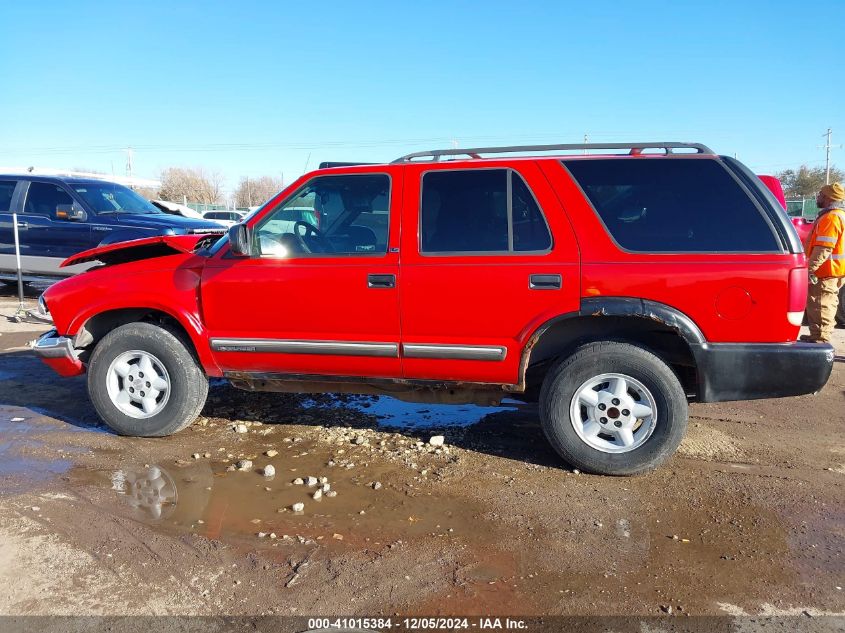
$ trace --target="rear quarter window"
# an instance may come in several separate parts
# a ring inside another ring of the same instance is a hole
[[[751,253],[781,252],[781,248],[769,223],[749,196],[718,161],[701,159],[591,159],[562,161],[584,192],[614,240],[625,250],[639,252],[666,252],[699,253],[736,252]]]

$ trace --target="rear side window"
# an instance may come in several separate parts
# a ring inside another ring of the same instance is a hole
[[[475,169],[473,170],[435,171],[424,174],[422,182],[422,196],[420,222],[421,253],[496,253],[549,251],[552,242],[547,223],[532,193],[520,175],[509,169]]]
[[[73,201],[69,194],[57,185],[45,183],[31,182],[28,191],[25,206],[25,213],[45,216],[56,219],[56,209],[58,205],[71,205]]]
[[[10,211],[12,198],[16,185],[16,181],[0,181],[0,212],[6,212]]]
[[[591,159],[563,161],[585,193],[613,238],[621,247],[629,251],[652,252],[780,252],[780,247],[771,228],[751,199],[720,163],[714,160],[684,159]]]

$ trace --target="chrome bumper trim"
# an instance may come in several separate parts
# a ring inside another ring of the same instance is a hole
[[[33,350],[35,354],[42,358],[64,358],[76,360],[78,357],[71,338],[58,335],[54,329],[40,336],[37,340]]]

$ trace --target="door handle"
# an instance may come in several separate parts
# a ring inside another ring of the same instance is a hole
[[[18,228],[21,229],[27,229],[29,225],[27,224],[29,223],[25,222],[19,220],[17,223]]]
[[[562,285],[562,276],[559,274],[531,274],[529,277],[529,288],[541,290],[561,289]]]
[[[369,288],[394,288],[396,285],[396,276],[393,274],[368,274],[367,280]]]

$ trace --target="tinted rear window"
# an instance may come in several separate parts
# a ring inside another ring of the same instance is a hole
[[[652,159],[593,159],[563,161],[587,196],[615,241],[625,250],[652,252],[769,252],[781,250],[770,227],[754,203],[725,169],[716,160]]]

